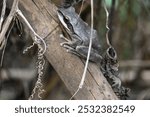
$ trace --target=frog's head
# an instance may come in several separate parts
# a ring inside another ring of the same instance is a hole
[[[73,28],[77,23],[78,16],[75,12],[75,9],[72,7],[68,7],[70,8],[61,8],[57,10],[57,14],[60,21],[65,28],[69,31],[73,32]]]

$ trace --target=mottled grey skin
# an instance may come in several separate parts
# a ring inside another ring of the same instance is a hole
[[[57,13],[60,21],[70,36],[71,37],[71,41],[69,41],[61,43],[61,45],[65,47],[69,52],[73,52],[72,53],[82,57],[85,58],[87,57],[89,45],[91,33],[91,29],[89,25],[83,21],[75,11],[76,10],[72,7],[68,7],[70,8],[59,8]],[[92,46],[90,58],[90,61],[97,62],[101,63],[100,62],[102,58],[100,54],[100,50],[101,48],[100,43],[97,37],[97,31],[93,29],[92,30],[93,35],[92,38]]]

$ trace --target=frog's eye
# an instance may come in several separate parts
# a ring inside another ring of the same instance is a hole
[[[65,18],[66,20],[70,20],[69,19],[66,15]]]
[[[65,15],[64,20],[65,22],[69,22],[69,18],[66,16]]]

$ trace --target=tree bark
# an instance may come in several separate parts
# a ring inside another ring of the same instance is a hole
[[[66,52],[66,50],[60,46],[60,42],[65,41],[58,38],[61,33],[61,28],[60,28],[56,13],[57,9],[52,3],[48,2],[48,0],[20,0],[19,7],[27,19],[38,34],[42,37],[43,37],[47,45],[47,50],[45,54],[46,57],[50,63],[54,68],[68,89],[71,93],[72,94],[76,91],[79,85],[82,75],[84,67],[84,60],[82,60],[78,57],[72,54]],[[91,100],[104,99],[118,99],[110,86],[107,81],[102,74],[98,66],[93,63],[89,63],[88,70],[85,81],[83,87],[77,94],[74,99],[83,99],[87,100],[87,99]]]

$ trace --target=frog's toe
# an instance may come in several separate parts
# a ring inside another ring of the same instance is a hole
[[[60,43],[60,46],[63,46],[64,44],[65,43]]]
[[[63,47],[67,49],[71,50],[74,49],[70,46],[66,44],[63,44]]]
[[[60,34],[59,37],[64,40],[68,42],[69,42],[71,41],[62,34]]]
[[[60,43],[61,44],[59,45],[64,47],[69,44],[68,43],[68,42],[64,42]]]
[[[60,38],[64,38],[64,35],[62,34],[60,34]]]

